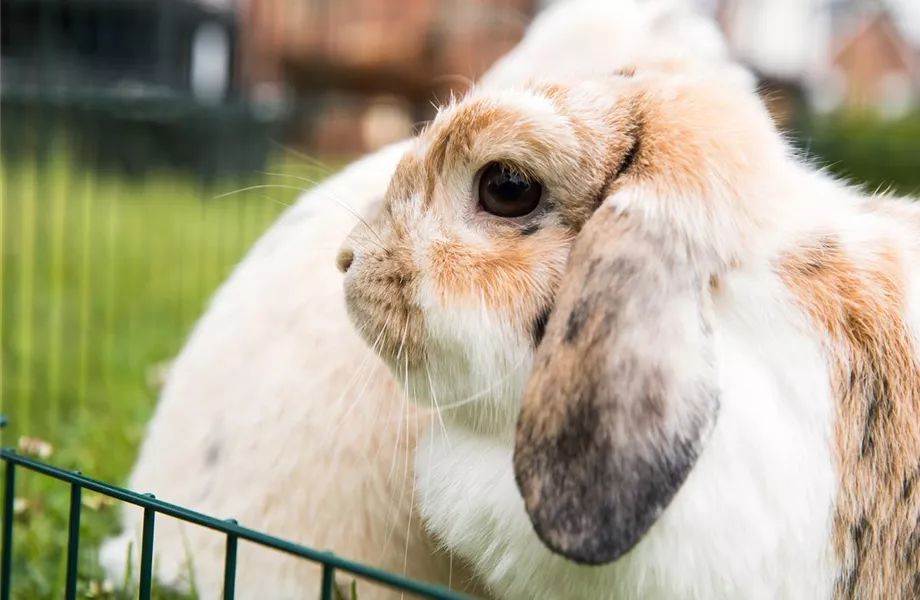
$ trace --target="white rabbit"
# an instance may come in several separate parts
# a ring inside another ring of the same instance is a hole
[[[416,451],[417,497],[424,522],[446,547],[469,561],[493,594],[502,599],[590,600],[920,599],[920,207],[896,198],[862,195],[794,156],[755,95],[704,75],[641,68],[579,81],[534,82],[513,89],[481,90],[444,109],[401,160],[377,217],[355,229],[337,258],[351,318],[415,401],[440,410],[439,425],[427,430]]]
[[[386,370],[354,332],[341,297],[341,276],[332,265],[335,251],[358,217],[338,205],[343,202],[360,215],[369,216],[385,191],[396,164],[410,143],[403,141],[364,159],[305,194],[260,240],[216,295],[171,369],[128,486],[218,517],[237,518],[243,525],[413,577],[479,593],[479,587],[465,575],[462,561],[435,550],[422,528],[412,502],[413,464],[408,460],[420,431],[428,428],[433,414],[423,411],[419,420]],[[668,52],[702,68],[736,73],[719,35],[706,19],[679,8],[669,22],[658,3],[632,0],[573,0],[557,4],[536,20],[521,45],[482,78],[482,87],[499,88],[525,81],[537,73],[560,75],[612,70],[662,54],[661,32],[682,23],[668,40]],[[224,540],[219,534],[164,517],[156,521],[156,576],[161,583],[187,589],[186,573],[191,565],[199,598],[217,598],[222,584]],[[236,586],[237,598],[294,598],[318,589],[319,569],[302,561],[249,545],[242,545]],[[106,542],[100,557],[109,579],[121,583],[127,566],[129,545],[133,545],[132,566],[137,575],[141,511],[127,507],[122,514],[123,534]],[[362,600],[395,597],[396,593],[361,584],[358,591]],[[698,34],[685,32],[709,31],[710,42],[700,43]]]

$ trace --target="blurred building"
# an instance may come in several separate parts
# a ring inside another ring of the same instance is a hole
[[[447,98],[450,91],[462,91],[492,63],[519,41],[536,9],[533,0],[259,0],[249,0],[244,17],[253,83],[264,88],[286,86],[306,109],[302,113],[292,143],[299,143],[320,154],[352,154],[374,149],[383,144],[403,138],[412,131],[413,125],[432,116],[432,104]]]
[[[841,108],[852,111],[870,112],[893,118],[903,116],[915,106],[920,96],[920,53],[901,30],[888,10],[880,9],[862,14],[854,15],[852,19],[842,19],[835,39],[826,83],[827,95],[825,109]]]
[[[822,112],[840,110],[873,114],[883,117],[898,117],[917,107],[920,96],[920,29],[909,29],[910,20],[920,18],[920,9],[908,0],[715,0],[718,19],[735,53],[761,76],[769,104],[782,123],[791,126],[801,121],[798,115],[813,111]]]

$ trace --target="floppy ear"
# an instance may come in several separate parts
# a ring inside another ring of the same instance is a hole
[[[545,336],[537,349],[533,371],[526,387],[517,430],[514,458],[515,476],[537,534],[551,550],[582,564],[610,563],[629,551],[656,521],[682,485],[699,456],[716,422],[719,405],[712,337],[705,304],[710,276],[699,272],[676,237],[656,234],[638,220],[606,203],[589,220],[575,242]]]

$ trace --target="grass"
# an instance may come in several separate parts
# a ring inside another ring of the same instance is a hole
[[[49,461],[111,483],[123,483],[132,465],[147,422],[155,405],[157,391],[147,380],[152,368],[174,357],[211,295],[255,240],[297,194],[295,189],[258,189],[215,199],[217,194],[239,188],[241,183],[227,182],[207,191],[187,180],[162,173],[133,183],[117,176],[74,171],[64,152],[52,152],[53,159],[41,164],[0,164],[0,410],[11,422],[2,432],[2,446],[15,446],[23,436],[50,443]],[[63,581],[69,491],[66,485],[19,470],[17,481],[17,524],[14,530],[13,598],[27,600],[59,599]],[[87,493],[81,526],[80,597],[117,598],[102,582],[95,554],[101,540],[118,530],[114,509]],[[270,169],[318,179],[317,170],[290,161]],[[264,182],[298,186],[300,181],[273,177]],[[35,452],[47,453],[49,448],[32,442]],[[159,590],[156,598],[171,597]]]

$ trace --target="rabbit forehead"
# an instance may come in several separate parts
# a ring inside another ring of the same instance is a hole
[[[439,182],[448,185],[459,185],[470,179],[471,172],[493,161],[510,162],[528,175],[551,183],[555,175],[563,175],[578,165],[575,161],[579,148],[579,140],[566,106],[557,102],[537,88],[528,87],[510,90],[474,92],[461,102],[443,109],[422,138],[419,150],[423,154],[426,173],[426,198],[430,199]]]

